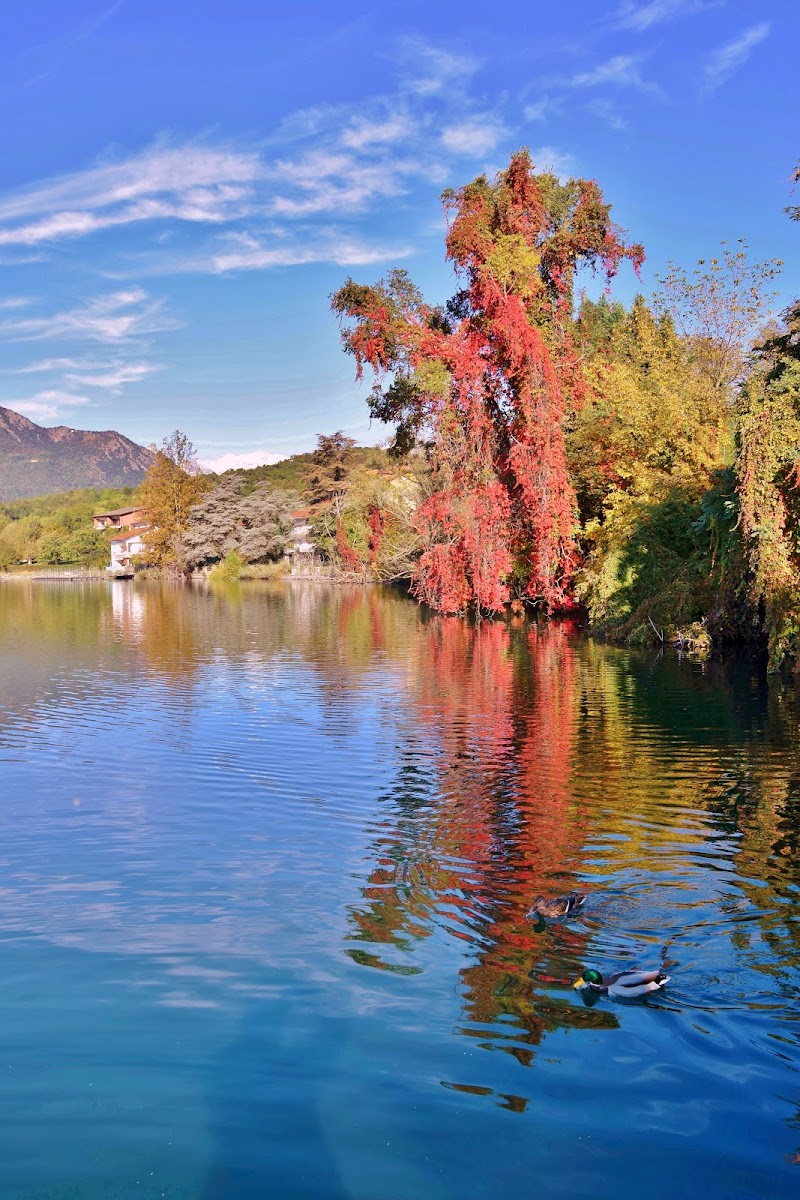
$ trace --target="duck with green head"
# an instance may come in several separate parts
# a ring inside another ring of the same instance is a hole
[[[604,977],[596,970],[591,968],[584,971],[582,976],[573,985],[577,990],[589,989],[596,994],[605,994],[618,999],[627,999],[640,997],[660,989],[668,982],[670,977],[660,970],[645,971],[629,970]]]

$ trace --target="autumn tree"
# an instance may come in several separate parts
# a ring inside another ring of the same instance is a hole
[[[629,311],[585,301],[580,310],[577,335],[580,346],[590,348],[585,367],[588,397],[572,421],[566,445],[583,517],[582,533],[585,556],[577,581],[577,593],[588,608],[593,625],[634,640],[648,639],[696,621],[713,608],[713,590],[720,583],[724,555],[714,553],[728,536],[736,517],[726,506],[733,498],[733,481],[719,475],[726,463],[728,419],[720,423],[717,392],[697,359],[693,340],[678,333],[668,312],[657,316],[640,296]]]
[[[396,424],[398,442],[407,445],[423,433],[432,440],[435,492],[418,508],[415,519],[423,549],[412,582],[417,595],[439,611],[500,610],[515,593],[551,609],[569,602],[576,557],[576,504],[567,466],[564,438],[565,417],[583,401],[584,383],[573,339],[575,275],[582,265],[601,269],[609,280],[626,257],[638,267],[644,256],[640,246],[626,246],[596,183],[584,180],[561,181],[551,173],[535,173],[528,151],[520,151],[492,183],[484,175],[443,197],[449,225],[445,247],[462,286],[444,311],[427,304],[403,271],[393,271],[374,287],[349,281],[334,295],[331,305],[341,320],[344,349],[355,356],[358,377],[370,366],[377,380],[370,403],[373,416]]]
[[[237,552],[246,563],[263,562],[280,557],[286,546],[292,523],[292,514],[299,502],[293,494],[271,487],[267,482],[259,482],[248,492],[242,475],[233,474],[224,477],[191,508],[181,539],[184,556],[190,567],[218,561],[232,552]]]
[[[755,364],[739,398],[739,429],[736,467],[742,531],[750,570],[749,591],[751,601],[763,617],[771,669],[777,669],[786,658],[800,663],[800,301],[795,301],[784,313],[782,326],[764,340],[757,351]],[[792,220],[800,220],[800,206],[787,209]],[[800,178],[800,167],[793,178]]]
[[[195,449],[187,435],[177,430],[163,440],[162,448],[156,452],[155,459],[140,487],[138,502],[148,513],[150,527],[143,536],[144,550],[141,558],[149,565],[183,571],[187,566],[183,554],[181,538],[188,524],[190,512],[209,485],[209,480],[203,476],[196,459]]]
[[[656,315],[640,295],[627,313],[620,305],[611,310],[607,302],[582,302],[576,336],[582,348],[589,346],[583,367],[587,386],[585,402],[571,420],[568,436],[568,457],[584,520],[602,517],[603,508],[617,493],[652,500],[669,488],[686,487],[697,494],[710,485],[713,472],[723,465],[726,446],[727,424],[720,426],[715,390],[696,360],[691,340],[679,335],[669,314]]]

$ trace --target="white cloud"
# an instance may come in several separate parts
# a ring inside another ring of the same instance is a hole
[[[90,404],[89,398],[75,393],[54,389],[39,391],[29,399],[11,400],[6,406],[32,419],[55,419],[63,409]]]
[[[645,88],[652,87],[641,78],[640,65],[643,56],[627,55],[616,55],[602,63],[590,71],[577,74],[568,81],[572,87],[590,87],[606,85]]]
[[[531,150],[531,161],[539,171],[549,171],[563,178],[572,174],[575,169],[575,161],[572,155],[553,146],[544,145]]]
[[[435,168],[427,159],[387,157],[376,161],[359,159],[354,153],[318,148],[294,160],[279,160],[270,171],[278,183],[296,194],[278,193],[270,203],[270,210],[278,216],[291,218],[306,217],[325,212],[361,212],[371,201],[404,194],[411,178],[435,175]]]
[[[736,70],[744,64],[749,57],[753,49],[769,35],[771,27],[770,22],[763,22],[748,29],[737,38],[721,47],[712,55],[704,71],[703,90],[707,92],[715,90],[724,84]]]
[[[523,116],[528,121],[542,121],[546,119],[546,115],[553,108],[553,103],[549,97],[544,97],[535,103],[525,106],[523,110]]]
[[[229,470],[238,470],[251,468],[263,465],[271,465],[282,460],[285,456],[272,453],[263,449],[244,453],[226,453],[216,457],[198,460],[204,471],[219,473]]]
[[[11,310],[26,307],[32,303],[32,298],[28,297],[10,297],[0,300],[0,310]]]
[[[408,90],[422,96],[426,96],[441,92],[446,87],[475,73],[479,65],[478,61],[472,56],[455,54],[433,46],[415,38],[409,38],[406,43],[407,56],[414,59],[414,70],[407,83]]]
[[[722,0],[667,0],[651,0],[645,3],[635,3],[631,0],[627,0],[618,8],[616,24],[621,28],[628,29],[638,32],[643,32],[660,23],[665,23],[683,15],[692,15],[716,6]]]
[[[359,150],[379,144],[386,144],[403,140],[412,133],[413,125],[406,115],[397,115],[383,120],[370,121],[366,119],[354,120],[342,135],[342,143],[349,148]]]
[[[221,223],[245,214],[251,210],[254,185],[263,170],[258,154],[191,145],[180,147],[156,147],[125,160],[80,171],[18,192],[0,202],[0,245],[32,245],[65,237],[83,236],[107,228],[142,221],[173,218],[183,221]]]
[[[109,365],[98,373],[81,374],[69,372],[64,377],[70,385],[105,389],[119,394],[124,384],[140,381],[160,368],[155,364],[143,362],[126,363],[117,362]]]
[[[173,264],[174,271],[225,273],[232,271],[267,269],[315,263],[331,263],[341,266],[354,266],[388,262],[407,257],[414,252],[409,245],[379,245],[367,243],[336,230],[328,230],[319,235],[307,236],[300,240],[264,242],[251,236],[244,235],[229,239],[232,247],[221,252]]]
[[[95,297],[72,309],[62,311],[49,316],[0,321],[0,335],[23,340],[36,340],[44,338],[67,339],[86,339],[103,342],[125,342],[139,336],[179,327],[178,323],[164,312],[163,301],[151,297],[139,287]]]
[[[21,374],[42,373],[67,369],[84,370],[98,369],[103,368],[105,364],[92,359],[58,358],[51,358],[34,362],[24,367],[16,368],[12,373]]]
[[[481,156],[494,149],[505,133],[503,126],[492,117],[482,116],[446,127],[442,132],[441,140],[446,149],[458,154],[468,156]]]

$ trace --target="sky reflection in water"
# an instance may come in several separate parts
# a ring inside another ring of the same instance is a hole
[[[202,589],[0,582],[0,918],[4,987],[0,1193],[4,1198],[221,1197],[487,1198],[503,1192],[571,1199],[637,1185],[653,1200],[677,1194],[732,1198],[793,1195],[800,1181],[800,1087],[798,1071],[800,760],[795,692],[765,685],[752,664],[702,665],[591,644],[569,627],[432,619],[397,592],[284,585]],[[646,1004],[584,1003],[571,986],[583,965],[609,970],[666,963],[674,982]],[[532,898],[580,886],[592,893],[580,920],[538,929],[523,919]]]

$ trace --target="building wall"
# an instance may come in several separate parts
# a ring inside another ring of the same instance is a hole
[[[145,527],[147,523],[147,515],[144,509],[136,509],[122,517],[108,518],[101,514],[93,518],[93,527],[99,529],[118,529],[123,530],[128,528]]]

